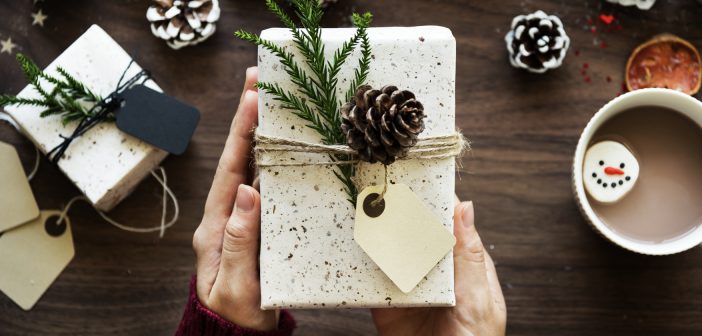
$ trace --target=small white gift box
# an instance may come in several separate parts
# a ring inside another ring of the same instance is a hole
[[[58,162],[58,166],[66,175],[99,210],[109,211],[133,190],[137,184],[167,156],[167,152],[154,147],[119,130],[113,122],[104,121],[92,128],[88,132],[74,140],[67,149],[63,157]],[[97,25],[93,25],[46,68],[45,72],[54,75],[58,66],[62,68],[82,82],[94,92],[104,97],[114,91],[120,78],[127,68],[132,59],[106,32]],[[63,125],[60,116],[55,115],[42,118],[39,114],[44,108],[33,106],[9,106],[4,109],[15,119],[24,134],[44,153],[49,152],[64,140],[59,135],[70,136],[78,125],[74,122]],[[34,87],[27,86],[16,96],[30,98],[40,98]],[[137,64],[133,63],[124,75],[125,80],[130,78],[142,70]],[[147,81],[145,85],[157,91],[162,91],[153,81]],[[44,87],[50,87],[44,82]]]
[[[260,169],[262,207],[260,273],[263,308],[407,307],[414,306],[450,306],[455,305],[453,258],[449,252],[410,293],[405,294],[383,273],[354,240],[354,208],[348,200],[342,184],[334,174],[335,166],[266,166]],[[368,84],[376,88],[391,84],[412,91],[423,104],[427,115],[426,128],[419,138],[448,135],[455,133],[455,96],[456,42],[450,30],[441,26],[372,28],[368,32],[373,54]],[[455,182],[455,162],[453,157],[433,160],[401,160],[388,166],[390,182],[408,184],[440,222],[452,232]],[[303,121],[281,106],[272,95],[260,92],[258,133],[320,144],[320,136]],[[259,81],[279,84],[283,89],[295,92],[295,87],[276,56],[259,47]],[[382,185],[384,178],[383,165],[362,163],[356,171],[359,191],[370,185]],[[356,29],[323,29],[322,35],[328,57],[355,33]],[[275,29],[263,30],[261,37],[283,47],[302,60],[295,47],[289,29]],[[346,88],[356,66],[361,51],[356,50],[338,76],[340,88]],[[301,153],[280,153],[310,160],[327,161],[324,154]],[[338,99],[343,101],[344,92],[338,92]]]

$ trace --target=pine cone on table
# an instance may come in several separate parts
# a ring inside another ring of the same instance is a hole
[[[647,10],[651,8],[655,3],[656,0],[607,0],[607,1],[612,3],[616,3],[623,6],[634,6],[634,5],[639,9],[643,10]]]
[[[211,36],[216,31],[216,23],[220,16],[219,0],[153,0],[153,4],[148,9],[146,15],[147,19],[151,24],[151,28],[152,32],[155,36],[167,41],[167,44],[174,49],[179,49],[185,46],[198,44]]]
[[[372,89],[368,84],[359,87],[354,98],[341,108],[342,123],[341,128],[347,139],[347,145],[357,151],[360,160],[372,163],[380,162],[386,165],[393,163],[395,159],[406,156],[410,148],[418,142],[418,134],[424,130],[424,120],[425,116],[423,105],[417,100],[412,92],[405,90],[400,90],[395,86],[385,86],[380,90]]]
[[[558,17],[546,14],[542,11],[538,11],[531,14],[518,16],[513,19],[510,32],[506,35],[505,39],[510,56],[510,62],[514,67],[523,68],[535,73],[542,73],[560,66],[564,58],[570,43],[570,39],[566,34],[562,22]]]

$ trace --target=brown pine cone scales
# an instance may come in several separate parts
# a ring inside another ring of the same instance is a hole
[[[156,36],[166,41],[169,46],[174,49],[178,49],[185,46],[197,44],[205,40],[215,32],[216,28],[216,23],[220,16],[219,0],[153,0],[153,4],[148,9],[146,15],[147,19],[151,24],[152,33]]]
[[[417,143],[418,136],[424,129],[424,120],[425,116],[423,105],[417,100],[412,92],[405,90],[400,90],[395,86],[384,86],[381,90],[373,89],[366,84],[358,88],[355,97],[341,108],[342,123],[341,128],[346,137],[348,146],[357,151],[359,159],[372,163],[380,162],[386,165],[393,163],[395,159],[406,156],[410,148]]]

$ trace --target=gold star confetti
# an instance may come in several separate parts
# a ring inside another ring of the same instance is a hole
[[[13,49],[18,46],[15,43],[14,44],[9,36],[8,39],[3,41],[0,41],[0,47],[1,45],[0,53],[6,53],[11,54],[13,53]]]
[[[32,25],[38,25],[42,27],[44,26],[44,21],[49,17],[43,13],[41,9],[39,9],[38,12],[34,13],[31,14],[31,15],[33,19]]]

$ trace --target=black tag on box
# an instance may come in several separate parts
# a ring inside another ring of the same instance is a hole
[[[123,101],[121,108],[116,113],[116,125],[122,131],[170,153],[178,155],[184,153],[196,128],[200,118],[199,111],[195,108],[171,97],[142,85],[137,85],[119,94]]]

